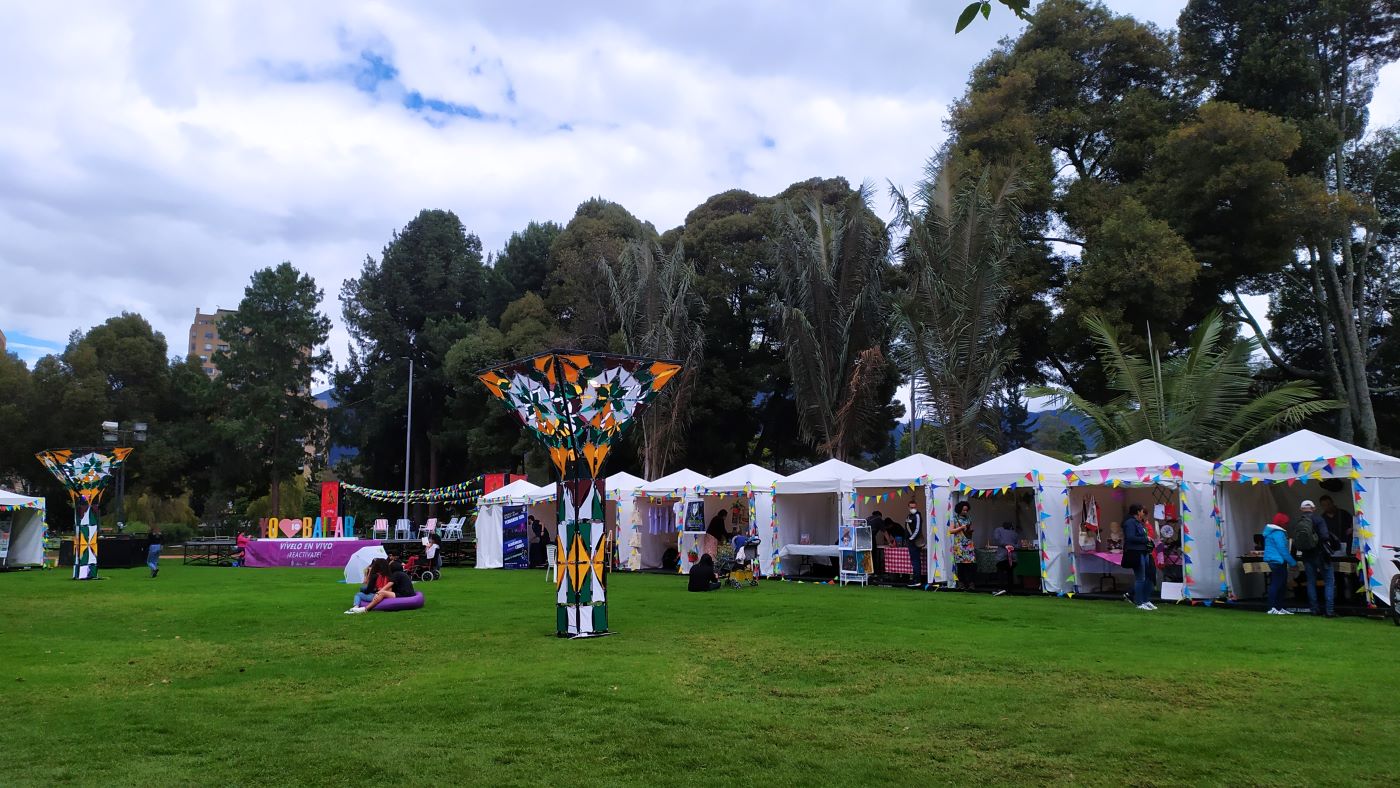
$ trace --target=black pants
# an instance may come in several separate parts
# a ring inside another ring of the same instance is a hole
[[[958,563],[956,567],[957,581],[960,588],[971,588],[975,587],[976,567],[976,563]]]
[[[1014,580],[1014,568],[1009,559],[1004,559],[997,562],[997,571],[999,579],[1002,581],[1003,586],[1008,592],[1013,590]]]

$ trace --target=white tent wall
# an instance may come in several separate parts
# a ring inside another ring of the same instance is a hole
[[[1073,526],[1070,503],[1069,488],[1057,480],[1052,481],[1041,478],[1036,494],[1040,508],[1037,532],[1041,551],[1041,567],[1042,587],[1044,591],[1062,595],[1075,592],[1074,586],[1070,582],[1074,569],[1072,557],[1073,547]]]
[[[1350,484],[1345,482],[1342,491],[1328,492],[1315,480],[1290,485],[1225,482],[1220,484],[1222,530],[1225,538],[1227,577],[1230,592],[1240,599],[1261,598],[1266,594],[1265,574],[1244,575],[1240,559],[1254,550],[1254,535],[1261,534],[1276,513],[1284,513],[1292,520],[1300,515],[1299,503],[1304,500],[1316,501],[1324,495],[1329,495],[1339,509],[1354,513],[1353,494]]]
[[[11,521],[7,556],[0,565],[13,567],[22,566],[41,566],[44,561],[43,538],[46,527],[44,510],[28,509],[16,509],[8,512],[0,512],[0,518],[9,517]]]
[[[835,545],[838,537],[838,527],[848,503],[843,506],[842,499],[849,500],[850,493],[823,492],[819,493],[778,493],[775,497],[774,504],[776,512],[778,537],[775,546],[780,551],[783,545],[800,545],[802,535],[807,534],[811,545]],[[777,572],[786,575],[795,574],[802,557],[790,556],[781,558]]]
[[[476,536],[476,569],[498,569],[503,567],[503,504],[484,504],[479,507],[475,526]]]
[[[1367,488],[1371,500],[1366,501],[1363,493],[1364,516],[1370,527],[1369,549],[1367,557],[1372,573],[1370,589],[1374,597],[1390,605],[1389,591],[1392,580],[1397,571],[1391,559],[1393,552],[1383,548],[1389,546],[1400,547],[1400,478],[1375,478]]]
[[[678,531],[683,525],[681,516],[675,514],[676,499],[668,498],[657,500],[642,495],[635,498],[634,510],[636,518],[635,525],[636,545],[628,544],[628,565],[636,564],[635,569],[662,569],[662,558],[667,548],[676,548],[678,544]],[[653,509],[671,510],[677,531],[653,534],[646,524]]]

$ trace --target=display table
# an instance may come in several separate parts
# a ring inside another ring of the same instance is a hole
[[[880,550],[883,563],[883,571],[887,574],[895,574],[912,575],[913,571],[907,546],[884,546],[875,549]]]
[[[839,557],[841,548],[836,545],[802,545],[784,545],[779,552],[779,557],[797,556],[814,557],[828,557],[835,558]]]
[[[381,540],[346,538],[327,538],[323,539],[261,539],[250,541],[245,549],[244,565],[248,567],[286,567],[343,568],[351,556],[361,548],[380,546]]]

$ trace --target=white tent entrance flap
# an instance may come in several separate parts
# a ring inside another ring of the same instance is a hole
[[[1216,464],[1213,470],[1219,483],[1230,591],[1235,596],[1256,595],[1256,584],[1243,569],[1254,550],[1254,536],[1278,511],[1296,518],[1301,501],[1329,496],[1339,511],[1351,514],[1352,526],[1351,542],[1333,557],[1333,567],[1339,574],[1339,590],[1345,578],[1353,578],[1370,605],[1378,596],[1385,602],[1395,569],[1382,551],[1384,545],[1400,545],[1400,459],[1306,430],[1299,431]]]
[[[1074,594],[1070,519],[1066,480],[1070,467],[1067,463],[1025,448],[1019,448],[965,471],[953,480],[953,495],[948,497],[942,534],[946,554],[947,530],[951,522],[953,508],[959,500],[970,499],[975,542],[980,549],[991,545],[995,529],[1004,522],[1013,524],[1025,549],[1018,551],[1017,577],[1027,576],[1023,562],[1029,560],[1038,570],[1041,591],[1063,595]]]
[[[0,568],[37,567],[44,564],[43,540],[47,533],[44,498],[25,496],[0,489]]]
[[[1069,489],[1067,518],[1073,523],[1074,547],[1072,551],[1069,584],[1080,592],[1106,590],[1109,577],[1119,583],[1132,573],[1116,564],[1121,560],[1121,547],[1110,543],[1108,529],[1125,519],[1128,508],[1135,503],[1143,504],[1149,519],[1148,527],[1159,544],[1170,548],[1165,555],[1174,562],[1179,548],[1182,575],[1180,598],[1208,603],[1227,594],[1223,538],[1215,498],[1212,463],[1147,439],[1087,462],[1065,474]],[[1163,597],[1171,597],[1179,588],[1164,583]],[[1086,573],[1097,576],[1097,581],[1084,577]],[[1095,518],[1098,530],[1091,527]]]
[[[646,484],[646,480],[625,472],[620,472],[608,477],[605,483],[606,504],[605,509],[606,526],[613,539],[613,551],[617,568],[640,569],[640,563],[634,564],[640,523],[638,518],[637,505],[640,488]]]

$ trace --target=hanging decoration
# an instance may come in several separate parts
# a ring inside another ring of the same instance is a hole
[[[40,452],[35,457],[66,487],[75,511],[74,580],[88,580],[97,578],[99,520],[97,506],[112,476],[133,449],[127,448],[106,449],[59,449]]]
[[[484,476],[478,476],[467,481],[442,487],[418,490],[412,490],[407,493],[407,503],[415,504],[475,503],[483,494]],[[345,490],[377,502],[401,504],[405,502],[405,492],[401,490],[386,490],[370,488],[341,481],[341,487]]]
[[[605,481],[600,472],[610,450],[681,368],[679,364],[659,360],[568,350],[554,350],[477,372],[480,381],[546,449],[557,473],[558,550],[560,569],[556,593],[556,633],[562,637],[584,637],[608,632],[606,596],[606,556],[610,553],[605,522]]]

